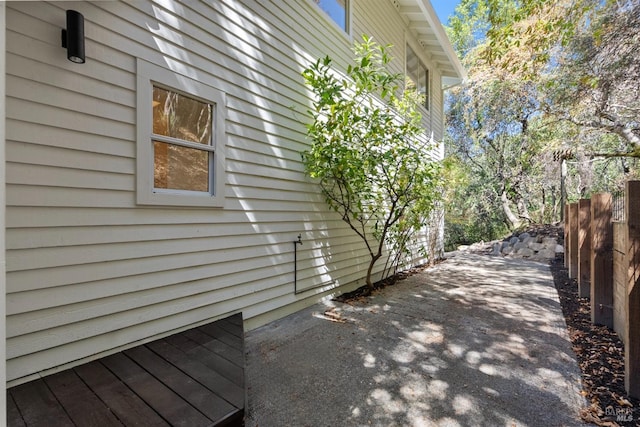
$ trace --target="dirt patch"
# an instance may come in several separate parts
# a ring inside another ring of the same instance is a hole
[[[374,283],[372,288],[366,285],[360,287],[350,292],[346,292],[332,299],[334,301],[345,303],[362,302],[366,297],[370,296],[374,293],[389,286],[393,286],[397,282],[420,272],[427,268],[437,264],[445,260],[438,260],[431,263],[420,265],[404,271],[399,272],[382,280]]]

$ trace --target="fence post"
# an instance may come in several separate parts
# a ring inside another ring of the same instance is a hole
[[[566,254],[568,258],[568,272],[569,278],[578,278],[578,209],[578,203],[571,203],[569,206],[568,214],[567,218],[569,226],[569,230],[568,241],[566,250]]]
[[[568,252],[569,244],[569,234],[570,230],[569,215],[569,204],[566,202],[563,208],[564,212],[563,218],[564,230],[564,267],[568,269],[569,263],[569,250]]]
[[[590,269],[591,247],[591,201],[588,199],[580,199],[578,203],[578,290],[579,298],[590,298],[590,288],[591,274]]]
[[[591,285],[590,289],[591,311],[591,319],[592,323],[613,328],[613,235],[612,214],[612,196],[607,193],[599,193],[592,196],[591,201],[591,238],[592,246],[590,264]]]
[[[625,388],[630,396],[640,398],[640,181],[628,181],[626,185],[625,204],[625,217],[628,228],[627,252],[628,270],[628,281],[625,307],[626,311],[625,368]]]

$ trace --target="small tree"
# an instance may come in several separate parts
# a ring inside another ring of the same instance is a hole
[[[311,113],[313,120],[308,126],[308,135],[312,142],[311,149],[302,154],[307,174],[318,181],[327,202],[363,241],[371,257],[365,281],[373,290],[371,276],[375,264],[388,249],[395,266],[413,246],[417,232],[426,225],[438,195],[439,165],[432,158],[434,146],[421,124],[421,115],[418,109],[420,98],[416,91],[410,89],[400,93],[402,75],[390,73],[386,68],[391,59],[387,52],[390,46],[379,45],[367,36],[363,36],[363,41],[354,45],[355,65],[349,66],[342,77],[332,66],[332,60],[328,57],[319,60],[304,71],[303,76],[316,97]]]

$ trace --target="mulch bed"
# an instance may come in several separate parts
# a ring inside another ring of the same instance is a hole
[[[589,298],[578,298],[578,285],[576,279],[570,279],[561,256],[550,262],[550,267],[559,296],[572,345],[582,372],[583,393],[590,403],[589,407],[582,411],[582,420],[601,426],[640,426],[640,400],[629,397],[626,393],[624,385],[624,347],[616,332],[607,327],[591,324],[590,305]],[[563,237],[561,233],[557,233],[560,245]]]
[[[624,386],[624,347],[616,332],[607,327],[591,324],[589,298],[578,298],[578,285],[576,279],[570,279],[562,258],[557,258],[550,263],[551,270],[559,296],[572,345],[582,372],[583,393],[591,405],[581,413],[584,420],[601,426],[640,426],[640,400],[631,398],[626,394]]]

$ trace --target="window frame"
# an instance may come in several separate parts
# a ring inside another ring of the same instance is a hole
[[[320,11],[321,15],[344,34],[344,35],[351,38],[351,29],[352,25],[351,18],[351,0],[345,0],[345,28],[342,28],[341,24],[334,20],[320,5],[316,0],[309,0],[318,11]]]
[[[425,75],[425,101],[422,105],[428,113],[430,111],[431,103],[431,71],[422,60],[415,49],[407,42],[405,45],[405,76],[410,79],[408,69],[409,51],[411,51],[420,65],[424,71]]]
[[[145,205],[208,207],[223,207],[225,194],[225,149],[226,95],[213,87],[191,78],[142,60],[137,59],[137,105],[136,198],[138,204]],[[159,136],[153,133],[153,86],[184,95],[190,98],[212,105],[212,126],[211,145],[205,149],[189,142],[165,136]],[[209,192],[188,190],[164,189],[154,187],[154,141],[210,152],[209,157]]]

